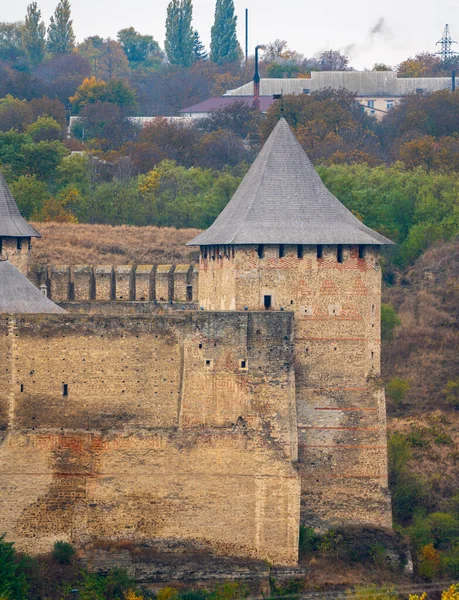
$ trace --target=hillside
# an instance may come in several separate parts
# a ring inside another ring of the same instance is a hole
[[[197,258],[196,248],[188,248],[184,245],[198,234],[200,230],[150,227],[119,226],[78,224],[32,223],[43,237],[33,241],[32,264],[64,264],[68,265],[85,264],[142,264],[181,263],[195,262]]]
[[[396,308],[402,325],[397,328],[393,341],[383,346],[383,361],[382,370],[386,382],[396,376],[408,381],[411,386],[399,407],[389,407],[401,413],[419,414],[433,409],[446,407],[444,389],[448,381],[459,376],[459,355],[457,351],[459,340],[459,306],[457,301],[459,290],[459,240],[433,246],[428,250],[410,267],[400,274],[397,285],[385,288],[383,292],[383,301],[391,304]]]

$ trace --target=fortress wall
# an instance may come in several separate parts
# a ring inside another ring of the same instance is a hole
[[[74,292],[73,297],[78,299],[80,301],[92,301],[95,297],[95,282],[93,268],[88,265],[76,265],[73,269],[73,284]],[[67,301],[67,298],[62,300],[63,301]]]
[[[149,543],[159,539],[191,544],[225,555],[241,555],[265,559],[277,564],[294,564],[297,559],[299,511],[299,476],[292,463],[296,453],[295,396],[292,366],[293,346],[292,314],[183,312],[170,315],[128,318],[69,315],[18,318],[14,334],[11,323],[1,322],[0,350],[5,350],[7,368],[0,375],[0,407],[8,407],[9,428],[0,448],[0,529],[22,549],[37,552],[49,549],[56,540],[66,539],[81,545],[97,540]]]
[[[120,265],[114,267],[115,278],[115,282],[114,286],[115,290],[115,300],[133,301],[135,298],[135,279],[132,265]]]
[[[95,300],[110,301],[115,299],[115,275],[113,266],[105,265],[101,265],[94,267],[95,289]]]
[[[191,284],[191,279],[192,265],[177,264],[174,270],[173,277],[173,300],[177,302],[186,302],[192,300],[192,293],[190,298],[189,290],[188,286],[192,285]]]
[[[303,258],[298,258],[297,246],[284,246],[285,256],[279,259],[279,246],[265,246],[263,259],[258,257],[257,247],[236,247],[235,258],[220,262],[201,259],[200,287],[200,303],[205,305],[226,292],[224,281],[225,273],[234,280],[236,309],[260,310],[264,305],[264,296],[271,296],[271,306],[277,310],[293,311],[295,315],[295,368],[298,426],[299,464],[302,477],[302,523],[321,529],[337,523],[369,524],[386,527],[391,527],[391,513],[387,477],[386,419],[384,393],[380,383],[380,315],[381,293],[379,251],[370,246],[366,248],[365,258],[359,258],[358,247],[343,247],[343,263],[337,262],[337,246],[323,246],[323,258],[317,259],[317,247],[303,247]],[[345,494],[346,501],[342,502],[340,496],[347,487],[353,491]],[[201,295],[206,290],[213,295],[207,298]],[[212,290],[211,281],[220,283]]]
[[[122,265],[118,266],[106,265],[93,266],[89,265],[78,265],[71,267],[64,265],[35,265],[30,274],[31,281],[38,287],[45,283],[48,290],[48,296],[54,301],[60,303],[72,302],[83,303],[95,300],[99,302],[111,302],[115,300],[121,302],[130,302],[134,301],[145,302],[154,301],[167,303],[172,301],[183,303],[197,302],[198,286],[198,270],[192,265]]]
[[[56,302],[64,301],[70,298],[71,271],[69,266],[57,265],[53,265],[51,271],[51,287],[50,294]]]
[[[155,281],[155,275],[156,267],[152,265],[139,265],[135,270],[135,299],[138,301],[149,301],[154,299]]]

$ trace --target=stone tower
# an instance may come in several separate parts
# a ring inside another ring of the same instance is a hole
[[[20,271],[27,276],[29,271],[31,240],[32,237],[41,237],[39,233],[31,226],[27,223],[20,213],[16,203],[2,174],[0,172],[0,259],[8,259]]]
[[[380,383],[380,313],[381,295],[380,246],[393,243],[365,226],[328,191],[283,118],[277,125],[230,202],[210,228],[188,244],[200,246],[199,284],[199,303],[206,310],[293,311],[295,315],[295,368],[300,472],[302,481],[301,518],[303,524],[321,529],[338,524],[366,524],[391,528],[391,512],[387,478],[386,418],[384,392]]]

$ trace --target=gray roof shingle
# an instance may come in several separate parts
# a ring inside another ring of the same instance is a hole
[[[11,314],[48,314],[53,313],[58,314],[67,312],[46,297],[21,273],[8,261],[0,261],[0,313]]]
[[[0,172],[0,237],[42,237],[33,227],[29,225],[21,215],[9,188],[2,174]]]
[[[186,245],[267,244],[326,244],[372,245],[393,244],[388,239],[364,225],[326,188],[303,149],[297,141],[285,119],[281,119],[276,126],[229,203],[210,227]]]

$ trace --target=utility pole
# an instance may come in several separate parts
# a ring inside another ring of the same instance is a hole
[[[247,65],[248,59],[248,53],[249,23],[249,11],[247,7],[245,10],[245,61]]]

